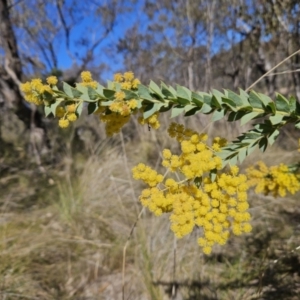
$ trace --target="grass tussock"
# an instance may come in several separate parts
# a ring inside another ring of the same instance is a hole
[[[131,179],[131,168],[137,163],[142,161],[158,168],[161,160],[159,151],[171,144],[174,151],[177,146],[162,131],[158,134],[141,127],[133,137],[125,132],[111,143],[104,141],[89,147],[90,155],[86,157],[68,151],[59,167],[49,167],[44,175],[27,164],[18,166],[7,163],[7,168],[1,169],[0,186],[0,299],[122,299],[122,273],[123,249],[132,227],[141,209],[137,196],[143,187]],[[253,218],[253,232],[246,236],[232,237],[227,245],[217,248],[211,256],[204,256],[197,245],[197,238],[202,232],[195,232],[182,240],[175,240],[169,228],[168,215],[157,218],[145,211],[134,230],[130,240],[126,255],[125,284],[125,299],[208,299],[297,299],[300,292],[300,229],[299,225],[300,213],[297,196],[278,199],[250,194]],[[261,157],[268,165],[295,159],[289,149],[284,149],[279,146]],[[215,129],[207,128],[213,133],[223,136],[239,129],[226,128],[216,125]],[[261,156],[258,152],[244,163],[251,164]],[[197,124],[191,124],[192,128],[197,129]]]

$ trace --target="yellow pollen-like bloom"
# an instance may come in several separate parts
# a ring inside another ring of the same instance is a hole
[[[133,99],[132,99],[128,101],[128,106],[131,110],[135,110],[133,109],[137,108],[138,104],[137,100]]]
[[[251,217],[247,211],[249,207],[246,192],[248,188],[245,175],[239,173],[238,167],[232,167],[230,171],[222,174],[217,174],[213,181],[208,174],[216,169],[222,169],[222,158],[217,157],[211,146],[207,145],[207,135],[199,134],[179,124],[172,123],[168,131],[170,136],[176,138],[180,144],[181,154],[175,155],[168,149],[164,149],[162,155],[162,165],[172,172],[176,172],[176,178],[184,178],[183,180],[168,178],[163,181],[163,176],[145,165],[138,165],[133,171],[134,178],[143,180],[150,188],[155,187],[155,192],[142,192],[140,202],[156,215],[171,212],[170,218],[171,228],[177,238],[181,238],[194,230],[195,225],[203,228],[203,237],[198,239],[198,243],[204,253],[209,254],[215,244],[225,245],[231,232],[236,235],[251,231],[251,225],[248,223]],[[153,115],[146,120],[142,119],[142,122],[150,124],[156,121],[157,116]],[[217,138],[213,141],[218,145],[225,144],[224,139]]]
[[[30,82],[25,82],[27,83],[22,83],[20,86],[21,90],[25,93],[30,93],[32,92],[32,88]]]
[[[123,89],[130,90],[132,86],[130,82],[124,82],[122,83],[121,84],[121,88]]]
[[[121,73],[117,73],[115,74],[114,75],[114,81],[120,83],[123,81],[123,75]]]
[[[62,107],[57,107],[56,110],[56,115],[58,118],[62,118],[65,114],[66,112],[64,108]]]
[[[130,71],[129,72],[125,72],[124,75],[125,82],[126,81],[132,81],[134,78],[134,73]]]
[[[87,71],[83,71],[82,73],[81,71],[81,78],[83,82],[88,83],[93,81],[91,72]]]
[[[67,114],[67,119],[71,122],[73,122],[77,120],[77,115],[74,113],[71,113]]]
[[[132,87],[133,89],[137,89],[139,84],[140,84],[139,78],[138,80],[137,78],[133,80],[132,83]]]
[[[76,111],[76,107],[77,107],[75,103],[71,104],[66,106],[66,111],[70,113],[74,113]]]
[[[125,94],[124,92],[120,91],[118,92],[116,92],[114,96],[116,100],[120,100],[118,101],[124,100],[126,95]]]
[[[59,124],[58,122],[59,127],[63,128],[67,128],[68,127],[70,123],[69,124],[69,120],[62,118],[60,119],[59,120]]]
[[[55,76],[48,76],[46,80],[49,85],[56,85],[58,81],[57,77]]]

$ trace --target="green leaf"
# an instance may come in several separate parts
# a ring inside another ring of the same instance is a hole
[[[151,80],[149,86],[150,90],[155,94],[161,99],[164,99],[164,95],[163,95],[161,90],[157,84]]]
[[[246,114],[241,118],[241,125],[243,125],[250,121],[251,120],[252,120],[261,114],[260,112],[250,112]]]
[[[159,109],[165,104],[161,103],[152,103],[148,105],[145,109],[143,115],[144,119],[146,119],[151,116],[155,113],[159,111]]]
[[[102,98],[104,98],[103,89],[105,88],[99,84],[98,85],[96,89],[97,94]],[[120,89],[118,90],[117,88],[118,92]]]
[[[289,100],[289,108],[290,112],[295,112],[296,110],[296,103],[297,101],[295,97],[291,96]]]
[[[115,94],[115,91],[110,89],[103,89],[103,94],[106,99],[113,99]]]
[[[159,111],[161,112],[165,112],[171,109],[172,107],[173,106],[168,103],[167,103],[165,104],[161,107]]]
[[[203,102],[210,106],[211,108],[212,104],[212,96],[209,94],[201,92],[202,93],[200,93],[203,98]]]
[[[101,106],[102,106],[106,107],[111,105],[114,101],[112,100],[108,101],[101,101]]]
[[[92,114],[99,108],[98,103],[99,102],[91,102],[93,103],[88,103],[88,107],[87,108],[89,116],[91,114]]]
[[[189,102],[191,102],[191,98],[192,92],[186,88],[182,86],[178,85],[176,86],[177,92],[177,97],[179,97],[188,101]]]
[[[226,110],[224,109],[220,110],[215,110],[212,116],[212,122],[214,122],[220,120],[225,116],[226,112]]]
[[[200,108],[198,107],[194,107],[193,105],[193,109],[190,110],[186,112],[184,116],[189,116],[194,115],[200,111]]]
[[[120,83],[116,82],[114,82],[114,86],[113,90],[117,91],[121,91],[122,89],[122,87]]]
[[[271,102],[267,104],[266,109],[273,114],[276,114],[276,108],[274,102]]]
[[[73,94],[71,89],[72,87],[68,84],[65,82],[63,82],[63,90],[68,97],[73,98]]]
[[[247,103],[248,106],[249,104],[249,100],[248,102],[249,96],[249,94],[245,91],[240,88],[239,89],[241,99],[242,97],[243,103]]]
[[[138,93],[140,97],[141,98],[147,100],[152,101],[152,96],[151,96],[147,87],[141,84],[138,87]]]
[[[209,175],[211,182],[214,182],[216,179],[217,175],[217,171],[218,170],[214,169],[210,171]]]
[[[266,107],[271,101],[273,103],[272,99],[266,95],[261,93],[257,93],[257,94],[263,102]]]
[[[65,82],[63,82],[63,89],[66,95],[71,98],[80,98],[80,97],[82,94],[79,90],[72,87],[68,84]]]
[[[51,106],[44,106],[44,112],[46,117],[49,116],[50,113],[52,113]]]
[[[243,161],[244,161],[247,156],[247,148],[243,148],[239,151],[238,158],[241,164]]]
[[[279,94],[276,95],[275,104],[278,111],[282,111],[288,113],[290,112],[289,102],[283,95]]]
[[[222,101],[222,97],[224,96],[220,91],[213,89],[212,92],[213,95],[211,103],[216,107],[219,108],[221,108]]]
[[[181,98],[178,97],[177,100],[178,103],[182,105],[187,105],[191,103],[191,102],[185,99]]]
[[[204,102],[203,103],[203,98],[198,94],[194,92],[192,92],[192,102],[196,104],[198,107],[202,107],[202,106]]]
[[[173,118],[184,112],[185,108],[185,106],[176,106],[172,108],[171,114],[171,118]]]
[[[115,82],[107,80],[107,88],[110,90],[114,90],[115,88]]]
[[[248,100],[250,104],[253,108],[262,109],[264,108],[264,105],[266,105],[256,92],[252,91],[251,91],[249,95],[249,99]]]
[[[228,117],[228,121],[230,122],[238,120],[242,118],[245,114],[246,113],[242,111],[239,111],[235,112],[231,112]]]
[[[125,99],[128,100],[135,99],[139,99],[138,95],[134,92],[129,90],[122,90],[125,94]]]
[[[87,90],[90,100],[97,100],[95,99],[99,98],[99,96],[96,91],[92,88],[91,87],[87,87]]]
[[[199,189],[201,187],[202,181],[203,180],[202,176],[201,177],[197,177],[194,179],[194,183]]]
[[[83,103],[81,103],[77,106],[76,113],[80,116],[82,113],[83,107]]]
[[[210,106],[205,103],[204,103],[201,108],[200,111],[200,112],[204,114],[208,114],[212,112],[213,109],[210,107],[212,106]]]
[[[244,106],[244,104],[242,100],[239,95],[238,95],[230,90],[228,90],[228,98],[232,100],[235,104],[235,106],[240,106],[238,107]]]
[[[55,115],[56,117],[56,109],[61,103],[61,101],[57,101],[55,102],[52,104],[51,104],[50,108],[51,106],[51,111],[54,117]]]
[[[53,97],[52,94],[46,91],[44,91],[43,94],[44,99],[49,102],[52,102],[53,101]]]
[[[173,94],[172,92],[167,85],[163,82],[161,82],[162,92],[165,97],[167,97],[176,98],[176,94]]]
[[[177,92],[178,102],[183,105],[188,104],[190,104],[191,101],[191,92],[185,88],[181,86],[177,85]],[[188,93],[189,91],[190,93]]]
[[[171,86],[169,86],[169,87],[170,92],[175,96],[173,97],[177,98],[177,93],[175,89]]]
[[[268,139],[265,137],[263,137],[259,142],[259,147],[262,152],[266,152],[265,151],[268,145]]]
[[[257,132],[254,132],[253,130],[248,132],[247,132],[243,135],[248,139],[253,139],[255,140],[261,137],[261,133]]]
[[[236,155],[234,156],[228,160],[229,164],[232,166],[233,166],[237,165],[237,161],[238,157]]]
[[[195,108],[195,107],[194,105],[189,104],[185,106],[185,112],[187,112]],[[196,108],[199,109],[197,106]]]
[[[217,97],[214,95],[213,94],[211,101],[212,106],[218,109],[221,109],[222,106],[221,106],[220,102],[219,102]]]
[[[298,129],[300,129],[300,121],[299,121],[295,123],[295,127]]]
[[[235,102],[230,99],[222,97],[223,105],[224,105],[228,107],[233,111],[237,111]]]
[[[284,116],[279,114],[275,114],[275,115],[270,117],[269,119],[273,125],[279,124],[282,120]]]
[[[268,143],[271,145],[274,143],[278,136],[280,132],[278,129],[276,129],[273,131],[274,132],[270,134],[268,138]]]
[[[252,143],[254,144],[249,144],[247,152],[247,155],[250,155],[256,148],[257,143]]]

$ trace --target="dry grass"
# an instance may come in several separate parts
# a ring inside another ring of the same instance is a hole
[[[66,151],[61,165],[52,169],[48,168],[46,174],[42,175],[28,164],[13,171],[11,167],[1,173],[0,182],[1,195],[0,230],[0,299],[122,299],[122,255],[125,242],[141,208],[137,198],[142,186],[137,182],[133,182],[130,176],[130,168],[140,161],[147,162],[158,169],[160,161],[159,150],[173,143],[164,133],[165,129],[156,134],[132,124],[132,128],[136,128],[135,135],[127,128],[122,135],[111,141],[105,140],[85,147],[90,154],[88,159],[74,151]],[[127,252],[125,279],[125,299],[243,299],[297,299],[300,288],[300,250],[295,249],[300,245],[299,232],[300,208],[295,197],[280,199],[251,195],[254,231],[251,235],[232,238],[226,246],[217,248],[209,258],[201,254],[196,242],[199,231],[177,242],[170,231],[168,216],[157,218],[145,212],[137,225],[131,238]],[[289,149],[274,148],[262,157],[267,162],[277,163],[294,159]],[[227,128],[221,124],[206,129],[224,136],[236,136],[240,129],[235,125]],[[260,156],[259,151],[245,162],[249,165]],[[189,118],[190,125],[197,130],[197,123]],[[202,118],[199,123],[206,127],[206,119]],[[6,158],[7,166],[12,165]],[[294,145],[291,139],[287,144]]]

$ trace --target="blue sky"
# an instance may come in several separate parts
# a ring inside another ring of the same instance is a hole
[[[71,27],[70,36],[70,45],[68,50],[63,28],[61,24],[57,8],[50,0],[47,4],[44,12],[33,6],[33,12],[32,19],[27,20],[28,24],[32,24],[33,32],[35,27],[41,26],[43,32],[43,25],[39,24],[41,18],[38,14],[43,13],[53,21],[53,25],[58,32],[53,36],[49,32],[44,32],[38,40],[45,44],[44,48],[46,53],[43,53],[43,47],[38,48],[33,40],[31,45],[23,45],[22,51],[33,56],[38,56],[43,63],[47,66],[47,71],[50,72],[53,67],[53,63],[51,63],[51,54],[48,50],[47,39],[52,43],[57,55],[57,69],[64,70],[71,68],[74,63],[81,66],[81,61],[76,56],[84,56],[87,48],[79,44],[78,40],[85,38],[88,44],[94,39],[100,38],[103,34],[103,27],[100,19],[95,16],[96,5],[91,4],[87,6],[84,2],[77,2],[73,0],[66,0],[63,9],[63,15],[67,24],[74,24],[74,19],[79,22],[75,22],[76,25]],[[104,69],[101,76],[103,80],[111,79],[113,74],[118,71],[124,71],[123,56],[116,51],[116,46],[120,38],[124,36],[125,32],[138,21],[140,31],[145,31],[149,21],[141,8],[143,4],[144,0],[136,0],[135,5],[130,1],[124,0],[122,3],[122,8],[127,11],[118,14],[114,26],[102,43],[98,45],[94,52],[94,56],[96,59],[92,62],[96,65],[100,65],[105,62],[110,68]],[[212,48],[213,52],[216,53],[220,50],[220,39],[215,36]],[[228,31],[228,39],[235,39],[234,42],[238,42],[240,38],[234,32]],[[111,0],[94,0],[96,4],[100,3],[104,8],[109,4]],[[25,31],[21,29],[17,29],[18,38],[22,41],[22,36],[26,35]],[[172,28],[165,28],[165,35],[172,36]],[[72,5],[73,1],[79,6],[72,12]],[[20,10],[22,16],[22,5],[15,8]],[[205,42],[205,36],[199,41]],[[27,74],[32,72],[29,67]],[[27,0],[28,2],[36,0]],[[30,38],[27,38],[30,44]]]

